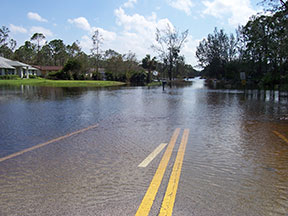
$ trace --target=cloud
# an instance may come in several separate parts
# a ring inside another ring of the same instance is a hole
[[[198,64],[195,53],[196,53],[197,46],[200,44],[198,43],[202,40],[198,40],[192,37],[192,35],[188,35],[187,38],[187,42],[185,43],[181,52],[185,57],[185,61],[193,66],[199,65]]]
[[[72,24],[75,24],[77,27],[87,31],[91,31],[91,27],[89,23],[85,17],[77,17],[79,18],[72,19],[68,19],[68,22]]]
[[[89,53],[92,47],[92,39],[91,39],[94,32],[98,30],[104,40],[103,42],[105,45],[109,44],[117,38],[117,34],[114,32],[108,31],[102,28],[96,27],[91,26],[87,19],[84,17],[77,17],[79,18],[69,19],[68,18],[68,22],[76,26],[76,27],[86,31],[87,33],[86,35],[82,36],[82,37],[80,41],[80,45],[84,51],[88,52]]]
[[[50,37],[54,35],[53,34],[50,30],[40,26],[34,26],[30,28],[30,33],[32,34],[37,33],[41,33],[45,35],[46,37]]]
[[[88,32],[84,35],[83,35],[80,41],[80,45],[85,52],[89,53],[92,46],[92,42],[91,37],[94,31],[98,30],[103,37],[103,43],[101,47],[102,50],[112,49],[123,54],[130,51],[134,52],[139,60],[143,58],[146,54],[157,55],[151,47],[151,45],[156,43],[155,36],[156,28],[161,29],[165,29],[168,25],[173,26],[171,22],[167,19],[158,19],[156,13],[153,13],[149,16],[143,16],[137,13],[130,15],[128,15],[122,7],[121,7],[113,11],[116,17],[116,23],[119,27],[117,32],[112,32],[102,28],[96,27],[91,26],[86,18],[78,19],[70,19],[70,23],[74,24],[78,28],[84,29]],[[191,36],[188,41],[183,48],[183,54],[185,54],[188,63],[193,63],[194,57],[194,52],[196,49],[197,44]]]
[[[26,28],[25,30],[25,28],[21,26],[17,26],[12,24],[11,23],[9,27],[12,33],[24,33],[24,34],[28,32]]]
[[[118,26],[122,27],[121,31],[118,35],[116,40],[117,44],[114,43],[112,48],[121,53],[126,53],[130,50],[136,53],[137,57],[141,60],[147,53],[156,56],[158,55],[151,47],[152,44],[156,44],[155,34],[156,28],[161,29],[166,29],[168,25],[172,27],[174,26],[169,19],[158,19],[156,13],[152,13],[152,16],[145,17],[141,15],[136,13],[132,15],[126,14],[124,9],[120,7],[114,11],[116,18],[116,22]],[[196,48],[198,45],[200,40],[193,38],[189,33],[187,40],[182,49],[180,54],[185,56],[186,62],[193,65],[198,65],[195,57]]]
[[[206,8],[203,12],[205,14],[213,16],[217,18],[222,19],[225,17],[223,16],[229,16],[228,21],[229,24],[233,26],[237,26],[243,24],[244,24],[248,21],[250,16],[257,13],[252,7],[250,0],[232,0],[234,1],[228,0],[214,0],[210,1],[206,0],[202,2]]]
[[[191,8],[195,6],[194,5],[191,0],[169,0],[169,5],[174,8],[185,12],[187,15],[191,15]]]
[[[156,13],[152,13],[152,15],[148,17],[145,17],[136,13],[131,16],[126,14],[124,10],[121,8],[114,10],[114,13],[116,17],[116,21],[117,25],[123,27],[124,31],[128,31],[135,32],[147,37],[148,38],[154,37],[156,31],[156,27],[161,29],[166,28],[167,24],[172,26],[172,23],[167,19],[161,19],[157,21],[157,17]]]
[[[37,13],[32,12],[28,12],[27,17],[32,20],[35,20],[41,22],[47,22],[49,21],[43,18]]]
[[[89,37],[91,41],[91,37],[94,32],[98,30],[99,32],[103,37],[106,40],[110,41],[111,40],[115,40],[116,36],[116,33],[108,31],[98,27],[94,27],[89,24],[88,20],[84,17],[77,17],[79,18],[72,19],[68,19],[68,22],[75,25],[75,26],[88,32],[90,37]],[[83,44],[87,44],[86,36],[84,39],[86,42]]]
[[[137,0],[129,0],[123,4],[123,7],[126,8],[132,8],[135,6],[133,5],[137,3]]]

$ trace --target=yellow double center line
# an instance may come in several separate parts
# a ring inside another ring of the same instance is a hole
[[[142,216],[149,215],[152,205],[154,201],[165,172],[173,150],[178,137],[180,132],[180,128],[177,128],[174,132],[167,148],[162,158],[154,176],[146,193],[136,213],[136,216]],[[189,133],[189,129],[185,129],[183,135],[178,151],[176,158],[170,178],[166,192],[159,215],[172,215],[173,208],[181,172],[184,155],[188,139]]]
[[[287,143],[288,143],[288,139],[283,135],[277,131],[273,131],[273,133],[283,140]]]

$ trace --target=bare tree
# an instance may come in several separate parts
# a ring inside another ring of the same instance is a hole
[[[96,61],[96,71],[98,74],[99,68],[99,63],[101,56],[101,50],[100,48],[103,43],[103,37],[100,33],[98,29],[97,29],[92,36],[92,39],[91,37],[93,44],[93,46],[91,50],[92,56],[95,57]]]
[[[168,24],[166,28],[166,29],[159,30],[157,27],[156,32],[156,40],[157,44],[151,46],[158,52],[160,59],[165,63],[163,64],[168,64],[168,72],[169,80],[171,81],[173,77],[172,74],[173,68],[176,63],[178,57],[180,52],[183,45],[186,41],[188,34],[188,28],[185,32],[180,33],[172,26]]]

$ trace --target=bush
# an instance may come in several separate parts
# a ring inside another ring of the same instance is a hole
[[[0,75],[0,79],[3,80],[15,80],[19,78],[19,76],[17,75]]]
[[[115,80],[114,79],[113,74],[111,72],[107,72],[105,73],[106,77],[106,80],[111,81]]]
[[[101,74],[96,72],[94,74],[93,72],[92,79],[95,80],[101,80]]]
[[[29,75],[29,78],[32,79],[36,79],[38,77],[35,75]]]
[[[124,74],[117,74],[114,78],[115,81],[124,82],[128,81],[127,80],[126,74],[122,73]]]
[[[47,79],[58,80],[71,80],[72,78],[72,76],[70,72],[68,71],[69,72],[65,72],[61,70],[62,71],[52,72],[48,73]]]
[[[136,72],[135,74],[134,72],[130,79],[131,84],[140,85],[145,85],[145,81],[147,80],[147,76],[145,72]]]

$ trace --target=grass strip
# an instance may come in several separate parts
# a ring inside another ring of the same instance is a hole
[[[79,80],[58,80],[38,79],[18,79],[16,80],[0,80],[0,85],[10,85],[19,86],[23,85],[38,86],[57,87],[103,87],[118,86],[125,85],[125,83],[113,81],[103,81]]]

